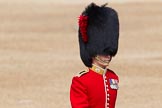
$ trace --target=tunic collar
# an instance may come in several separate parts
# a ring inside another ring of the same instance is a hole
[[[106,73],[107,69],[106,68],[104,69],[94,64],[92,64],[92,67],[90,69],[97,73],[102,75]]]

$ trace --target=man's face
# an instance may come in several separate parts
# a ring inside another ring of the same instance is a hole
[[[109,55],[97,55],[97,56],[93,58],[93,63],[98,65],[104,68],[106,68],[109,64],[111,60],[112,57]]]

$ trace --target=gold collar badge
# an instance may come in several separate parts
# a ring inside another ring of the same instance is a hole
[[[106,71],[107,70],[93,64],[92,67],[93,68],[89,68],[92,70],[97,73],[101,74],[101,75],[105,73]]]

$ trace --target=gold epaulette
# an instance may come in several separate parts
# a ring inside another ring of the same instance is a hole
[[[75,76],[80,77],[88,72],[87,70],[84,70],[80,72]]]

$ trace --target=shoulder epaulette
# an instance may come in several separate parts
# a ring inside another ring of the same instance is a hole
[[[88,71],[85,70],[80,72],[75,76],[80,77],[88,72]]]

